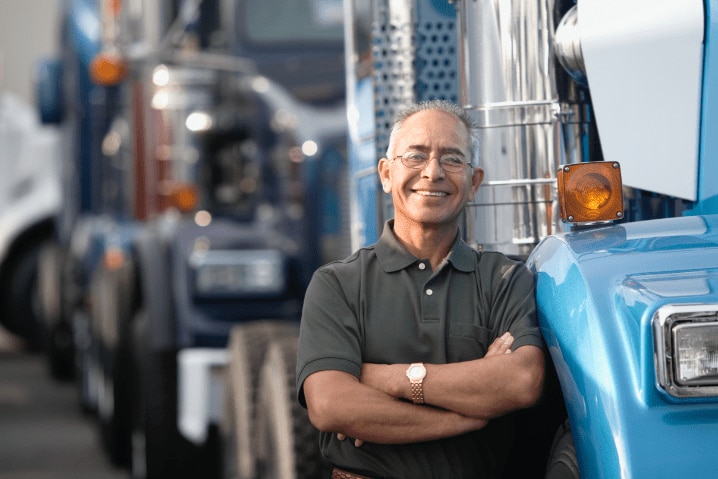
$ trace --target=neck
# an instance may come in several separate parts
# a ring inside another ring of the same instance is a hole
[[[394,233],[398,240],[410,253],[418,258],[426,258],[430,261],[433,271],[437,268],[449,253],[456,237],[458,233],[458,225],[449,226],[445,225],[438,227],[427,226],[417,227],[413,225],[409,227],[395,221],[394,228]]]

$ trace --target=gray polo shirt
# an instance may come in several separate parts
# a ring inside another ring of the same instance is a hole
[[[523,265],[495,252],[477,252],[457,237],[447,258],[436,271],[432,271],[428,260],[416,258],[405,250],[394,236],[392,220],[386,223],[381,237],[375,245],[361,249],[344,260],[325,265],[316,271],[306,293],[300,331],[297,373],[299,400],[305,406],[302,384],[310,374],[323,370],[339,370],[359,377],[362,362],[390,364],[420,362],[440,364],[483,358],[492,341],[508,330],[515,337],[513,349],[526,345],[543,346],[535,315],[533,277]],[[368,443],[360,448],[353,447],[352,441],[338,441],[334,434],[321,434],[322,452],[335,466],[374,477],[451,478],[474,477],[498,477],[511,435],[511,430],[501,426],[506,421],[495,420],[482,430],[443,440],[401,445],[381,445]]]

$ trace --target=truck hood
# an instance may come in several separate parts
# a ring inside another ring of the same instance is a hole
[[[718,462],[713,451],[714,440],[701,440],[718,434],[718,398],[674,398],[661,389],[657,381],[652,320],[657,310],[665,305],[714,304],[718,310],[718,216],[693,216],[639,222],[549,236],[539,244],[528,259],[527,265],[535,273],[537,306],[540,325],[558,375],[573,433],[579,461],[587,471],[603,470],[603,477],[669,477],[685,474],[688,463],[704,471],[718,471]]]

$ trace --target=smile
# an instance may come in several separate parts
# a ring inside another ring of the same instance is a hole
[[[448,196],[448,193],[443,192],[439,192],[425,191],[418,190],[414,192],[416,193],[423,196],[428,196],[439,197]]]

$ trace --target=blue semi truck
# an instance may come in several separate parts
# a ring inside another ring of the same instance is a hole
[[[508,477],[649,478],[685,476],[710,478],[718,475],[718,458],[713,451],[718,431],[718,141],[715,131],[718,58],[713,37],[718,31],[716,0],[667,1],[567,0],[524,1],[346,0],[348,101],[352,247],[375,242],[381,222],[392,214],[377,182],[376,161],[386,151],[389,122],[395,110],[410,101],[445,98],[465,106],[481,127],[480,162],[486,177],[474,201],[466,206],[462,231],[467,241],[479,250],[497,250],[521,260],[535,273],[539,322],[548,347],[549,372],[543,401],[535,409],[517,413],[518,447],[513,453]]]
[[[133,478],[220,477],[223,469],[260,468],[259,461],[235,452],[258,427],[253,423],[237,432],[232,419],[254,409],[265,348],[254,348],[250,357],[239,356],[229,337],[255,346],[280,337],[295,337],[305,288],[315,267],[348,253],[348,226],[343,189],[346,182],[346,122],[341,1],[301,1],[286,5],[278,1],[190,0],[146,1],[65,0],[62,4],[61,58],[44,62],[39,89],[44,120],[59,124],[63,132],[64,198],[55,240],[43,253],[39,269],[44,319],[51,338],[50,363],[58,376],[75,376],[82,406],[97,419],[106,451],[115,463],[128,467]],[[229,363],[246,371],[242,388],[224,378]],[[318,464],[315,452],[309,451],[301,459]]]
[[[626,222],[583,231],[577,226],[570,232],[545,238],[533,251],[527,264],[535,272],[540,321],[561,385],[571,431],[562,434],[573,439],[578,476],[585,477],[714,477],[718,470],[712,444],[718,429],[718,364],[715,360],[718,330],[718,290],[716,284],[718,261],[718,154],[715,131],[716,80],[715,69],[718,60],[712,40],[717,31],[716,1],[664,2],[660,5],[647,2],[599,2],[580,0],[567,21],[573,45],[581,44],[581,56],[573,55],[564,63],[581,65],[592,98],[605,160],[620,162],[625,184],[640,189],[640,194],[627,191]],[[630,22],[620,10],[630,13]]]

